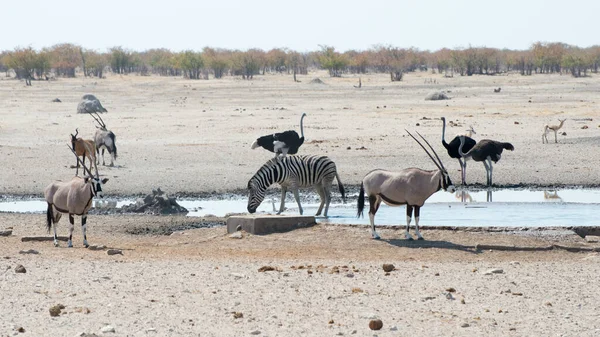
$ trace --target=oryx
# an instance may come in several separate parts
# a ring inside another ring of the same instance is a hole
[[[358,197],[357,216],[362,216],[365,202],[364,193],[368,196],[370,206],[369,215],[372,239],[380,239],[379,235],[375,230],[374,217],[382,201],[389,206],[406,205],[407,215],[407,223],[405,236],[406,240],[414,240],[409,233],[409,229],[413,211],[415,215],[415,230],[418,240],[424,240],[419,231],[419,222],[420,208],[431,195],[441,189],[454,193],[454,187],[448,173],[437,154],[425,138],[417,132],[420,137],[427,143],[437,159],[437,162],[426,148],[409,132],[405,130],[425,151],[437,167],[437,170],[428,171],[417,168],[408,168],[397,172],[378,169],[369,172],[363,179]]]
[[[83,243],[86,248],[89,246],[87,241],[86,232],[87,211],[92,207],[92,200],[94,196],[103,197],[102,189],[102,185],[108,181],[108,177],[101,180],[98,175],[93,176],[91,172],[86,166],[81,163],[86,174],[87,172],[87,177],[73,177],[70,181],[64,182],[60,181],[56,181],[47,186],[44,191],[44,195],[48,205],[47,210],[47,228],[49,233],[53,223],[54,225],[54,245],[58,247],[57,233],[56,226],[62,215],[62,213],[69,214],[69,222],[70,220],[68,247],[72,247],[72,236],[74,228],[74,215],[78,215],[82,217],[82,229],[84,241]],[[78,162],[80,161],[73,149],[70,148],[77,158]]]
[[[99,164],[100,149],[102,149],[102,165],[106,166],[105,165],[104,156],[105,148],[111,157],[111,162],[109,166],[114,166],[114,161],[117,157],[116,137],[113,132],[107,129],[106,125],[98,114],[94,112],[88,113],[95,119],[99,126],[96,126],[97,130],[94,137],[95,145],[95,150],[97,155],[97,159],[96,164]]]

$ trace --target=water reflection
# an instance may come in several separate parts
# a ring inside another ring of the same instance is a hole
[[[464,190],[460,190],[455,192],[455,198],[461,202],[462,203],[469,203],[478,202],[471,195],[470,193]],[[486,189],[486,202],[492,202],[493,200],[493,191],[492,189],[488,189],[487,191]]]
[[[558,195],[556,190],[552,190],[548,191],[544,191],[544,201],[551,202],[563,202],[562,198]]]

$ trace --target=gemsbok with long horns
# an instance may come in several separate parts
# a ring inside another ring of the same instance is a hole
[[[87,214],[92,205],[92,199],[96,196],[103,198],[102,185],[108,181],[108,177],[101,180],[98,175],[93,176],[91,172],[86,166],[82,164],[84,169],[87,174],[85,178],[77,176],[66,182],[56,181],[47,186],[44,191],[45,199],[48,205],[47,210],[47,228],[49,233],[53,223],[54,225],[54,245],[58,247],[57,232],[56,226],[62,215],[62,213],[69,214],[69,222],[70,220],[68,247],[72,247],[72,236],[74,228],[74,215],[78,215],[82,217],[83,246],[89,247],[86,234],[86,228]],[[80,159],[72,148],[70,148],[77,158],[79,163]]]
[[[105,166],[104,154],[106,149],[111,157],[111,162],[109,166],[114,166],[114,161],[117,157],[116,137],[113,132],[107,129],[106,125],[98,114],[94,112],[88,113],[93,117],[98,124],[98,126],[96,126],[97,130],[94,136],[96,156],[97,159],[96,164],[97,166],[99,163],[100,149],[102,149],[102,165]]]
[[[441,189],[453,193],[455,189],[448,173],[438,155],[429,143],[421,134],[417,133],[427,144],[434,154],[436,159],[432,156],[422,143],[409,132],[405,130],[426,152],[438,169],[431,171],[424,170],[417,168],[408,168],[397,172],[378,169],[369,172],[363,179],[358,197],[357,212],[358,217],[362,216],[365,202],[365,192],[368,197],[370,206],[369,215],[372,239],[381,239],[375,229],[374,218],[382,201],[390,206],[397,206],[406,205],[407,215],[407,221],[405,237],[408,241],[413,239],[409,232],[410,225],[414,208],[415,226],[415,232],[418,240],[423,240],[419,227],[420,209],[430,196]]]
[[[318,217],[324,208],[324,216],[327,217],[329,207],[331,200],[330,190],[334,178],[337,179],[338,187],[345,203],[345,193],[343,185],[337,172],[335,163],[326,156],[308,155],[296,155],[284,157],[274,158],[265,163],[248,182],[249,198],[247,208],[249,213],[255,213],[258,207],[264,199],[267,188],[273,184],[278,183],[281,187],[281,203],[278,215],[285,209],[285,197],[287,189],[291,189],[298,205],[300,215],[304,214],[300,201],[298,189],[301,187],[315,187],[320,197],[321,201],[319,208],[316,214]]]

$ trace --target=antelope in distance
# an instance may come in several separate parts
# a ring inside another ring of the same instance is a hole
[[[83,169],[87,174],[86,178],[75,176],[68,182],[56,181],[47,186],[44,191],[44,196],[48,205],[47,210],[47,228],[49,233],[53,223],[54,225],[54,246],[58,248],[57,231],[57,224],[63,213],[68,214],[70,223],[68,246],[69,248],[73,247],[72,242],[72,236],[74,228],[74,215],[78,215],[82,217],[81,221],[84,247],[89,247],[86,234],[86,228],[87,214],[92,205],[92,199],[96,196],[103,198],[102,185],[108,181],[108,177],[101,180],[98,175],[93,176],[90,170],[82,163]],[[80,160],[74,150],[70,148],[79,162]]]
[[[553,131],[555,136],[555,143],[557,143],[557,133],[559,129],[561,129],[566,119],[559,119],[560,124],[558,125],[545,125],[544,127],[544,131],[542,135],[542,143],[549,143],[547,138],[547,134],[551,131]]]
[[[95,149],[97,156],[100,156],[100,149],[102,149],[102,165],[105,166],[104,153],[106,149],[111,157],[111,162],[109,166],[112,167],[114,166],[114,161],[117,157],[116,137],[113,132],[107,129],[106,125],[98,114],[94,112],[88,113],[95,119],[98,125],[96,126],[97,130],[94,137],[95,145]],[[97,158],[96,165],[100,164],[99,163],[99,158]]]
[[[96,157],[95,146],[96,148],[95,142],[91,140],[87,140],[77,137],[78,133],[78,128],[76,128],[76,135],[71,134],[71,146],[75,153],[77,158],[82,157],[84,158],[82,164],[85,168],[85,158],[88,157],[90,164],[90,170],[93,164],[96,168],[96,173],[97,175]],[[78,158],[76,165],[76,177],[78,173],[80,162]]]
[[[421,134],[416,132],[427,144],[437,159],[432,156],[422,143],[409,132],[405,130],[424,150],[436,166],[437,170],[429,171],[416,168],[409,168],[396,172],[379,169],[371,171],[363,178],[360,189],[357,206],[357,217],[362,216],[365,202],[364,193],[368,196],[370,209],[369,214],[371,229],[371,235],[373,239],[380,239],[380,235],[375,230],[374,218],[382,201],[389,206],[397,206],[406,205],[406,219],[407,223],[405,236],[406,240],[414,240],[409,233],[410,224],[414,208],[415,224],[415,232],[418,240],[424,240],[419,230],[420,209],[430,196],[441,189],[453,193],[455,189],[448,173],[438,155],[429,143]]]

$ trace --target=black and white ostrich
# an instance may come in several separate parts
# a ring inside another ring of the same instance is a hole
[[[470,158],[478,162],[483,162],[486,169],[487,186],[492,186],[492,170],[493,172],[492,161],[496,163],[500,160],[503,149],[513,151],[514,147],[511,143],[505,142],[501,142],[487,139],[481,140],[469,151],[466,153],[463,152],[463,148],[465,143],[465,136],[460,136],[460,145],[458,151],[465,161]]]
[[[300,121],[301,137],[299,137],[297,132],[293,130],[290,130],[260,137],[254,141],[250,148],[254,149],[258,147],[262,147],[270,152],[274,152],[276,157],[279,155],[284,156],[288,154],[296,154],[299,148],[304,142],[303,124],[303,120],[307,113],[303,113]]]
[[[467,160],[463,161],[461,156],[458,151],[460,145],[460,141],[459,136],[454,137],[450,143],[445,142],[445,137],[446,121],[445,117],[440,117],[443,122],[442,143],[445,148],[446,148],[448,155],[452,158],[458,159],[461,169],[461,177],[462,185],[466,185],[466,161]],[[466,136],[465,137],[464,151],[468,152],[476,145],[476,141],[470,137],[475,132],[471,126],[469,132],[469,136]]]

